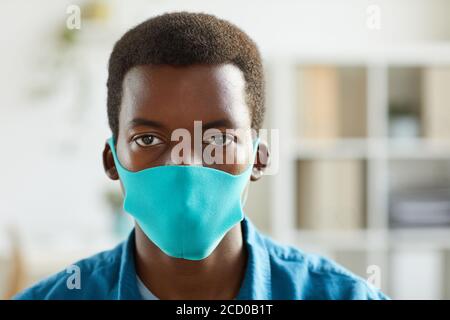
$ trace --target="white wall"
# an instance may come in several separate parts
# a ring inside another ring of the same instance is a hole
[[[319,54],[384,48],[385,44],[395,44],[450,40],[449,14],[450,1],[440,0],[393,0],[372,1],[350,0],[345,1],[317,0],[300,1],[296,0],[272,1],[249,0],[207,1],[157,1],[115,1],[115,12],[108,28],[109,37],[98,43],[79,48],[81,54],[73,57],[74,68],[66,67],[57,94],[46,100],[37,101],[28,97],[30,88],[41,81],[52,81],[44,66],[59,54],[52,46],[55,29],[63,27],[67,5],[77,1],[45,0],[37,1],[17,0],[3,0],[0,4],[0,86],[2,101],[0,105],[0,167],[2,171],[0,183],[0,229],[15,223],[31,243],[38,238],[68,237],[68,242],[82,234],[86,242],[109,230],[108,217],[101,197],[103,188],[110,184],[102,172],[101,151],[105,139],[109,134],[106,123],[105,89],[107,55],[117,36],[143,19],[163,12],[184,10],[210,12],[236,23],[255,39],[267,61],[275,60],[287,55],[302,53]],[[266,230],[268,222],[263,218],[269,206],[262,204],[261,198],[270,199],[263,184],[251,191],[248,206],[262,215],[255,220]],[[373,31],[366,27],[366,9],[369,4],[379,4],[381,11],[381,30]],[[70,125],[70,117],[77,109],[77,104],[83,104],[83,119]],[[88,90],[79,96],[81,84]]]

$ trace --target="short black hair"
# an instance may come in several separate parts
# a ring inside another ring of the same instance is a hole
[[[146,20],[125,33],[116,43],[109,58],[107,89],[107,109],[109,125],[115,139],[117,139],[119,128],[119,115],[121,103],[123,81],[128,70],[139,65],[157,65],[166,64],[171,65],[216,64],[231,63],[238,67],[243,73],[246,85],[246,101],[251,113],[251,126],[255,129],[260,129],[263,121],[265,109],[264,96],[264,79],[262,63],[258,48],[251,38],[235,25],[212,15],[203,13],[176,12],[163,14]]]

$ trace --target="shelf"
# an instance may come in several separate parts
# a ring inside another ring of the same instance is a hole
[[[376,152],[378,150],[385,150],[385,157],[391,159],[450,159],[450,140],[435,140],[420,138],[410,138],[370,139],[356,139],[346,138],[344,139],[310,139],[292,142],[290,150],[292,154],[292,159],[303,159],[326,158],[334,159],[345,158],[355,159],[376,158],[380,158],[380,153]]]
[[[351,250],[368,250],[379,249],[377,250],[385,249],[387,245],[388,233],[386,230],[373,231],[363,230],[321,231],[301,230],[297,230],[293,235],[292,243],[300,248],[312,248],[321,247],[331,251],[344,249]]]
[[[327,139],[329,140],[321,139],[314,139],[302,140],[298,142],[294,142],[292,148],[294,156],[297,159],[324,158],[364,158],[368,157],[368,147],[366,139],[349,139]]]
[[[394,229],[389,232],[389,238],[390,246],[398,249],[413,248],[418,250],[431,248],[433,249],[450,250],[450,228],[410,228]]]
[[[450,256],[450,227],[414,227],[390,228],[390,213],[393,191],[408,191],[412,186],[419,190],[450,186],[450,135],[446,125],[448,117],[446,107],[449,96],[445,88],[448,73],[445,66],[450,66],[450,46],[402,46],[356,52],[304,52],[272,64],[272,108],[279,111],[271,123],[271,127],[281,129],[283,142],[283,156],[280,160],[280,174],[274,176],[272,188],[273,202],[269,211],[273,237],[307,252],[322,254],[342,264],[358,274],[366,276],[366,266],[377,265],[383,270],[383,287],[393,297],[410,288],[403,283],[393,284],[395,279],[409,277],[408,271],[416,271],[424,282],[424,275],[432,273],[438,275],[437,288],[441,283],[440,277],[450,278],[450,273],[433,267],[444,256]],[[358,94],[346,101],[361,109],[351,117],[342,116],[343,106],[349,107],[341,98],[353,91],[366,93],[364,101]],[[347,217],[358,216],[349,212],[361,212],[365,220],[363,224],[345,223]],[[404,269],[409,260],[423,262],[424,267]],[[342,70],[355,72],[359,78],[342,78]],[[309,88],[304,73],[299,75],[301,67],[314,80]],[[317,94],[317,99],[298,99],[300,94]],[[348,125],[357,124],[358,129],[348,134]],[[352,199],[364,199],[363,207]],[[342,220],[342,224],[333,225],[333,219]],[[362,78],[360,71],[364,71],[366,79]],[[363,172],[357,168],[362,164]]]
[[[419,139],[402,139],[391,139],[388,143],[388,152],[389,158],[396,159],[450,159],[450,140],[441,140]]]
[[[329,50],[325,50],[319,47],[316,51],[315,47],[307,48],[302,47],[300,51],[284,56],[283,58],[290,61],[294,64],[314,64],[321,63],[325,64],[352,65],[384,65],[391,64],[407,66],[416,65],[427,65],[450,64],[450,44],[446,43],[436,43],[432,44],[410,45],[407,44],[399,45],[368,46],[363,48],[350,48],[346,47],[338,48],[334,47]]]
[[[291,242],[301,249],[321,247],[331,251],[338,250],[363,250],[376,251],[380,250],[385,251],[393,249],[408,249],[412,248],[421,249],[427,249],[450,250],[450,228],[407,228],[403,229],[379,230],[359,230],[323,231],[297,230],[293,235]]]

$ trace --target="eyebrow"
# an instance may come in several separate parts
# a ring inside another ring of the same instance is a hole
[[[131,128],[138,126],[146,126],[160,128],[165,128],[165,127],[162,123],[157,121],[140,118],[134,118],[136,119],[132,119],[128,124],[128,127]]]
[[[202,127],[204,130],[212,128],[218,128],[220,127],[231,128],[229,129],[234,128],[234,124],[230,121],[227,119],[220,119],[210,122],[209,122],[203,125]]]
[[[146,126],[160,128],[165,128],[164,124],[160,122],[152,120],[141,118],[134,118],[128,123],[128,127],[131,128],[138,126]],[[213,121],[212,121],[202,125],[202,129],[205,130],[212,128],[220,128],[218,127],[232,128],[234,127],[233,123],[227,119],[221,119]]]

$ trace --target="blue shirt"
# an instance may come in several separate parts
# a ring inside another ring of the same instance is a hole
[[[248,257],[245,275],[237,299],[357,299],[368,300],[390,299],[379,290],[361,278],[353,274],[329,259],[313,254],[308,254],[296,248],[279,244],[261,233],[255,228],[247,217],[242,222],[244,241],[247,248]],[[14,297],[17,299],[142,299],[137,282],[134,257],[135,239],[133,230],[126,241],[109,251],[105,251],[75,263],[79,267],[80,275],[79,289],[67,285],[69,277],[75,275],[64,270],[43,280]]]

